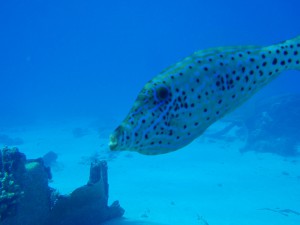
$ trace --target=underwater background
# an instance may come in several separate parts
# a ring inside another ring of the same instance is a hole
[[[190,145],[174,153],[152,157],[129,152],[110,153],[108,149],[109,135],[128,113],[138,93],[147,81],[167,67],[198,50],[218,46],[261,45],[271,45],[300,35],[300,2],[295,0],[249,1],[228,0],[142,1],[133,0],[123,1],[51,1],[43,0],[21,1],[0,1],[0,146],[16,146],[29,157],[40,157],[50,151],[58,153],[57,164],[52,168],[53,178],[52,186],[67,194],[76,187],[85,183],[89,168],[89,163],[93,157],[108,160],[110,192],[110,198],[118,199],[125,210],[125,217],[134,224],[181,224],[237,225],[282,224],[289,225],[300,224],[300,163],[299,158],[300,140],[299,121],[300,71],[286,71],[232,114],[217,123],[203,136]],[[291,120],[271,125],[267,130],[281,130],[255,145],[255,131],[266,128],[246,126],[267,113],[271,121],[281,121],[284,117]],[[248,118],[243,118],[243,125],[236,123],[226,134],[216,135],[240,116],[251,113]],[[279,144],[270,147],[269,142]],[[274,110],[274,105],[282,106]],[[116,224],[126,223],[117,220]]]

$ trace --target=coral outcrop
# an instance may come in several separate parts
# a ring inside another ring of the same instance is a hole
[[[0,225],[55,225],[82,225],[86,224],[91,225],[98,225],[107,220],[121,216],[125,213],[117,201],[108,207],[108,186],[107,165],[105,161],[97,161],[91,164],[90,177],[87,184],[74,190],[70,195],[66,196],[59,195],[57,191],[52,189],[48,186],[48,182],[51,177],[50,169],[45,167],[42,159],[27,160],[24,154],[20,153],[17,148],[4,148],[0,153]]]
[[[244,123],[248,131],[248,138],[245,147],[241,149],[241,152],[253,151],[274,153],[279,155],[291,157],[300,155],[299,147],[300,143],[300,134],[299,130],[300,116],[300,95],[294,94],[287,94],[285,95],[275,96],[271,98],[263,99],[256,103],[255,108],[244,121]]]
[[[108,206],[108,193],[107,170],[107,165],[105,161],[98,161],[91,164],[90,173],[90,177],[87,185],[80,187],[75,190],[68,196],[62,196],[58,198],[54,208],[51,212],[50,223],[48,224],[55,225],[97,225],[101,224],[101,222],[118,217],[120,217],[124,214],[124,210],[119,205],[118,201],[116,201],[110,206]]]
[[[243,153],[250,151],[274,153],[286,157],[293,157],[300,156],[300,134],[299,130],[300,118],[300,94],[287,94],[285,95],[275,96],[271,98],[261,99],[252,105],[248,105],[244,111],[235,114],[223,121],[228,122],[228,125],[217,133],[210,134],[206,134],[207,137],[214,139],[232,140],[225,136],[233,133],[232,131],[236,132],[235,138],[239,138],[245,140],[245,146],[239,150]]]

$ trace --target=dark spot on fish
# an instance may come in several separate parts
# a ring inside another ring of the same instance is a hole
[[[237,75],[236,80],[239,81],[240,79],[239,75],[238,77]]]
[[[204,71],[208,71],[208,67],[204,67],[204,69],[203,67]]]
[[[282,66],[285,65],[285,61],[283,61],[285,60],[281,61],[281,64]]]
[[[220,86],[220,82],[218,80],[216,83],[216,86]]]
[[[183,73],[181,72],[178,74],[181,76],[183,76]]]
[[[248,82],[249,81],[249,77],[247,76],[245,76],[245,81]]]
[[[218,104],[221,104],[222,102],[222,100],[220,100],[219,99]]]
[[[197,126],[200,124],[197,122],[195,122],[194,125]]]
[[[250,58],[250,62],[255,62],[255,59],[254,58]]]
[[[298,55],[298,51],[296,51],[295,50],[294,55]]]
[[[143,118],[142,123],[145,123],[147,121],[144,119]]]
[[[264,68],[267,64],[267,62],[263,62],[262,65]]]
[[[260,77],[261,76],[263,76],[263,71],[261,69],[259,72]]]
[[[277,49],[276,52],[278,54],[280,54],[280,50]]]
[[[271,63],[274,65],[276,65],[278,61],[277,58],[274,58],[273,62]]]
[[[288,63],[291,63],[292,61],[292,59],[288,59]]]
[[[273,73],[274,72],[269,72],[270,77]]]
[[[284,51],[284,55],[288,55],[288,51]]]
[[[237,96],[234,94],[233,93],[232,98],[235,98]]]
[[[207,108],[204,108],[204,112],[207,112]]]
[[[265,59],[266,58],[265,54],[262,54],[262,58]]]
[[[242,72],[244,73],[246,69],[245,67],[242,67]]]
[[[196,81],[198,83],[201,81],[197,78]]]
[[[251,75],[255,74],[254,73],[254,71],[252,70],[248,73]]]
[[[148,135],[146,133],[145,138],[146,139],[148,139]]]

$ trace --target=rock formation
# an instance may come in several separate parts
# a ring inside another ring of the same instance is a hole
[[[110,219],[123,216],[124,212],[117,201],[108,207],[108,192],[107,165],[105,161],[97,161],[91,164],[90,177],[87,185],[78,188],[69,195],[65,196],[59,195],[57,191],[52,189],[48,186],[48,182],[51,177],[50,169],[45,167],[42,159],[31,160],[27,160],[24,154],[20,153],[17,148],[4,148],[0,154],[0,225],[81,225],[98,225]]]

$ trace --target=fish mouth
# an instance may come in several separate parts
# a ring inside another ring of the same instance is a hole
[[[113,152],[113,150],[117,150],[118,142],[118,140],[115,134],[111,134],[110,137],[109,147],[111,151],[112,150]]]
[[[124,134],[124,130],[122,126],[120,126],[116,128],[114,132],[110,135],[110,139],[109,146],[110,150],[114,151],[115,150],[120,150],[120,144],[121,144],[120,142]]]

